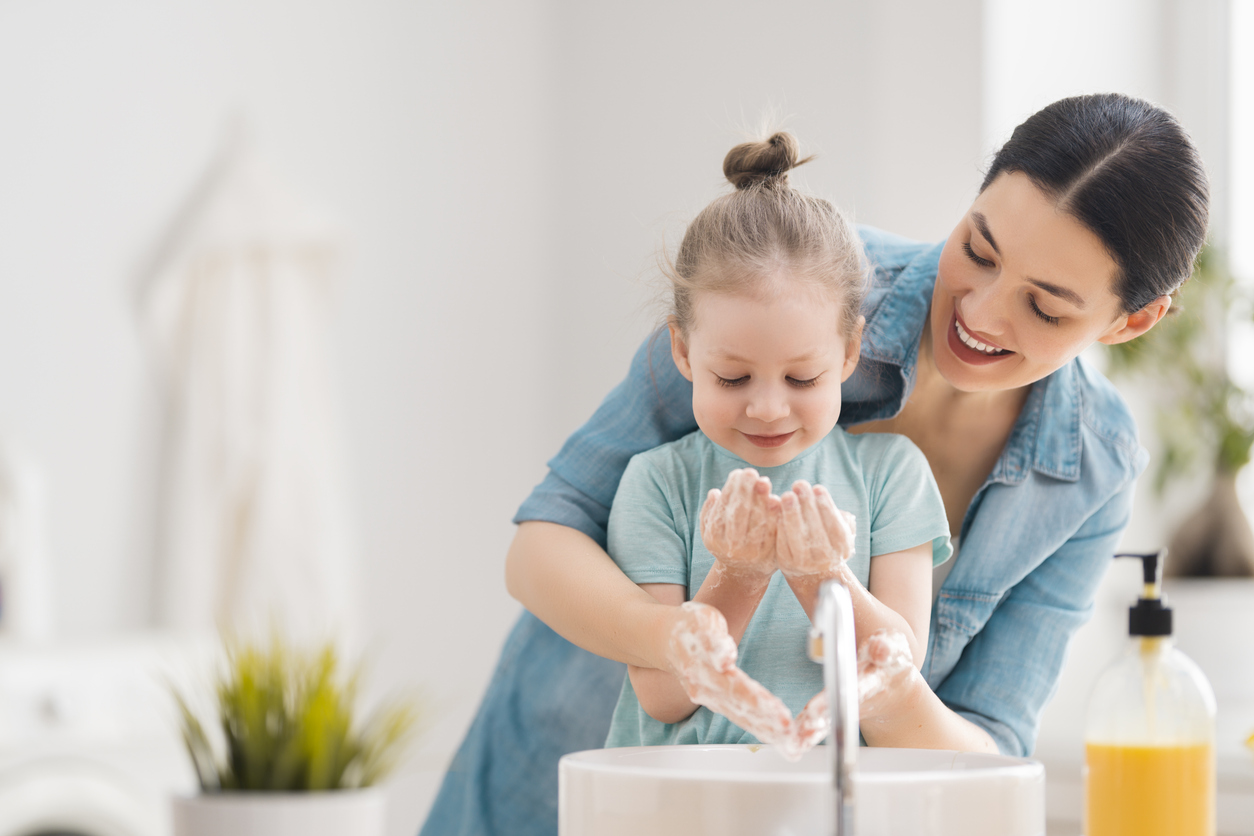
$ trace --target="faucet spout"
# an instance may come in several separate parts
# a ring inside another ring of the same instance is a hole
[[[839,581],[829,580],[821,586],[811,631],[811,658],[822,662],[824,669],[824,686],[828,696],[831,715],[829,744],[831,751],[834,798],[834,826],[832,833],[836,836],[854,836],[854,802],[852,781],[860,737],[857,671],[857,654],[851,596]]]

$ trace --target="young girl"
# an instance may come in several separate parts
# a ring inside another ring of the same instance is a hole
[[[608,552],[630,578],[664,604],[704,603],[720,612],[745,678],[727,713],[755,727],[756,735],[693,701],[674,671],[631,666],[613,718],[606,746],[707,743],[787,742],[791,721],[822,688],[822,668],[806,658],[806,638],[820,582],[835,576],[851,590],[858,641],[883,628],[904,634],[915,667],[924,661],[931,597],[931,568],[951,555],[945,511],[926,459],[906,437],[886,434],[849,435],[837,427],[843,383],[858,362],[863,321],[859,313],[866,273],[860,242],[843,216],[829,202],[801,194],[787,184],[787,171],[799,164],[795,138],[778,132],[765,141],[738,145],[724,159],[724,173],[737,189],[705,208],[687,229],[671,273],[674,307],[668,323],[676,368],[693,384],[693,409],[699,431],[632,458],[615,496],[608,528]],[[772,485],[792,487],[776,497]]]

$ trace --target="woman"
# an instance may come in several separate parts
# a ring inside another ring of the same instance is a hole
[[[1134,481],[1148,461],[1126,408],[1113,388],[1077,356],[1093,343],[1123,343],[1151,329],[1170,307],[1171,294],[1186,280],[1206,235],[1209,187],[1197,151],[1172,116],[1147,103],[1116,94],[1062,99],[1026,120],[997,155],[972,206],[943,245],[923,245],[871,230],[862,233],[873,270],[860,367],[843,389],[842,423],[849,431],[902,432],[923,450],[939,484],[958,552],[934,602],[927,658],[922,671],[862,706],[862,732],[869,745],[996,751],[1024,756],[1033,750],[1040,711],[1053,691],[1069,638],[1088,617],[1094,593],[1130,513]],[[522,506],[507,563],[508,589],[538,618],[612,664],[575,648],[526,613],[507,642],[497,673],[424,829],[424,835],[556,832],[556,759],[564,752],[601,746],[623,675],[620,662],[665,669],[668,636],[676,614],[628,581],[604,551],[605,523],[618,481],[630,456],[692,431],[691,386],[675,369],[663,340],[642,345],[627,377],[550,463],[550,473]]]

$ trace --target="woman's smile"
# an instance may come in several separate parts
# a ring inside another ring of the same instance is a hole
[[[1011,356],[1014,352],[983,340],[970,333],[964,326],[955,307],[951,321],[948,336],[950,348],[959,359],[969,364],[982,365],[997,362]]]

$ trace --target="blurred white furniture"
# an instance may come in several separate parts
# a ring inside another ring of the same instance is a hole
[[[19,836],[48,832],[81,834],[85,836],[170,836],[170,794],[194,791],[194,777],[177,732],[174,710],[166,682],[184,675],[200,644],[153,636],[146,636],[64,644],[27,644],[11,640],[0,641],[0,836]]]

